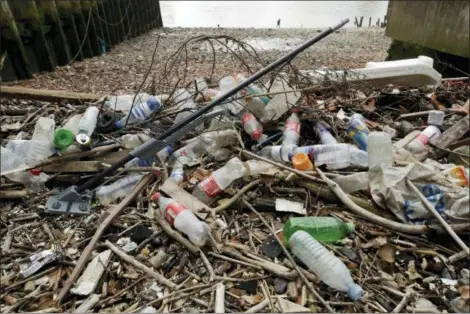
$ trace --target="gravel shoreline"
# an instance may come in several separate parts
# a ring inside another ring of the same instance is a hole
[[[322,29],[265,29],[243,28],[163,28],[153,30],[147,33],[119,44],[104,56],[93,57],[80,62],[74,62],[70,66],[58,67],[55,72],[36,73],[33,79],[15,82],[10,82],[5,84],[34,88],[111,94],[123,94],[135,91],[142,81],[150,63],[157,36],[162,35],[149,78],[161,74],[165,62],[181,45],[185,40],[201,35],[226,35],[248,43],[255,48],[260,58],[266,63],[271,62],[296,46],[319,33]],[[321,67],[340,68],[356,68],[363,67],[367,61],[384,61],[391,40],[385,36],[385,30],[381,28],[344,28],[325,38],[296,57],[292,63],[299,69],[309,69]],[[186,82],[197,77],[210,76],[213,62],[211,47],[207,44],[193,44],[189,50],[188,64],[178,63],[178,71],[187,70]],[[213,80],[234,72],[246,72],[246,68],[224,47],[216,44],[216,65]],[[260,67],[259,63],[253,62],[256,66]]]

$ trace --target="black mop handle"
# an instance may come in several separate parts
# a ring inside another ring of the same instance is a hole
[[[230,97],[243,89],[277,67],[289,61],[298,54],[317,42],[339,29],[350,21],[346,19],[336,25],[328,28],[316,36],[312,38],[300,46],[270,64],[264,68],[255,73],[247,79],[225,93],[213,101],[189,116],[184,120],[165,131],[156,138],[157,141],[162,141],[170,135],[178,131],[190,122],[208,112],[213,108],[217,106]],[[135,157],[134,155],[128,155],[109,168],[98,174],[76,189],[78,193],[80,193],[95,186],[97,184],[105,177],[115,172],[119,168]],[[148,145],[146,145],[148,149],[152,148]]]

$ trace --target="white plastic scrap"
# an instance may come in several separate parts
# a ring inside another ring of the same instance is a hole
[[[20,264],[20,274],[25,278],[26,278],[35,273],[41,268],[45,265],[57,259],[62,255],[61,248],[53,244],[50,249],[39,252],[34,254],[29,257],[30,263],[24,263]]]

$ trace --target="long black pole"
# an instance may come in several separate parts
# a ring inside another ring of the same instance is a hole
[[[173,126],[158,136],[155,140],[163,140],[170,135],[178,131],[190,122],[201,116],[220,104],[227,99],[249,85],[262,77],[277,67],[291,60],[298,54],[317,42],[339,29],[350,21],[346,19],[336,25],[328,28],[292,51],[255,73],[247,79],[222,95],[212,102],[208,104],[179,123]],[[132,155],[128,155],[109,168],[98,174],[85,183],[81,186],[77,188],[77,192],[80,193],[92,187],[99,182],[105,177],[115,172],[119,168],[135,157]]]

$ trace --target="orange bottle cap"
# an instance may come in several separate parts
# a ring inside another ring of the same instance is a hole
[[[298,153],[292,157],[292,163],[295,169],[300,170],[313,170],[313,165],[309,158],[307,154],[303,153]]]

